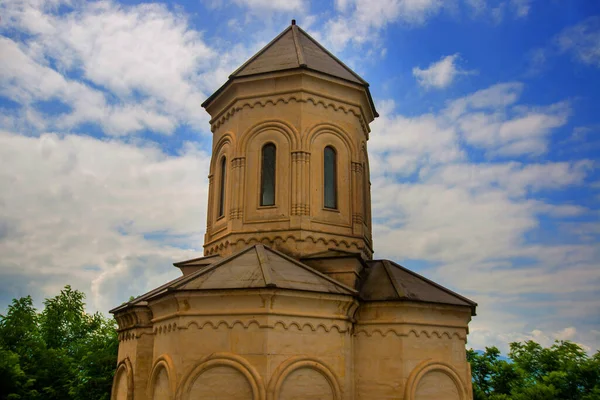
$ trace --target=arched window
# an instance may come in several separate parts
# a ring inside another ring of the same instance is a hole
[[[269,143],[263,146],[261,154],[261,191],[260,206],[270,206],[275,205],[276,166],[276,147],[273,143]]]
[[[337,209],[337,167],[336,152],[334,148],[328,145],[324,150],[324,208]]]
[[[227,161],[225,156],[221,158],[220,171],[219,194],[219,209],[218,218],[224,216],[225,202],[225,197],[226,175],[226,171]]]

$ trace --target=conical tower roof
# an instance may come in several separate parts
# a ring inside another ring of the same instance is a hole
[[[369,84],[302,29],[292,20],[292,24],[282,32],[268,44],[231,74],[228,81],[205,101],[201,106],[206,107],[233,79],[302,68],[318,72],[353,83],[358,84],[365,87],[374,115],[378,117],[369,89]]]

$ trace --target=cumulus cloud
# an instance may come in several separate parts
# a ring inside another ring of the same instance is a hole
[[[459,58],[459,53],[443,57],[438,61],[430,64],[427,68],[423,69],[416,67],[413,68],[412,72],[420,85],[425,88],[433,88],[440,89],[445,88],[451,85],[456,77],[460,75],[471,74],[475,71],[468,71],[460,69],[457,65],[457,61]]]
[[[28,34],[20,43],[5,37],[0,43],[3,54],[11,54],[0,61],[5,72],[0,78],[0,93],[20,103],[23,107],[19,114],[14,116],[12,128],[19,127],[16,122],[25,121],[35,128],[40,128],[36,122],[43,121],[41,127],[47,129],[74,129],[84,122],[94,122],[102,126],[106,134],[120,135],[146,130],[171,134],[179,125],[189,124],[199,130],[206,130],[208,118],[206,114],[198,111],[205,97],[226,80],[227,75],[248,55],[248,51],[239,45],[233,49],[222,53],[209,46],[199,32],[190,27],[185,16],[169,10],[166,6],[153,3],[128,7],[109,2],[77,3],[70,12],[57,14],[57,3],[8,1],[1,4],[5,31],[22,30]],[[43,114],[33,101],[42,99],[63,102],[68,109],[58,118]]]
[[[133,295],[139,294],[179,274],[170,264],[174,261],[201,254],[202,235],[205,225],[208,165],[209,155],[192,144],[185,145],[179,155],[169,156],[152,144],[133,145],[73,135],[44,134],[39,137],[27,137],[8,132],[0,132],[0,212],[1,240],[0,281],[11,285],[15,282],[7,276],[18,275],[30,284],[29,293],[37,296],[52,295],[61,287],[68,283],[87,292],[91,309],[106,310]],[[11,289],[3,285],[2,293],[12,293]]]
[[[416,260],[429,266],[423,273],[479,302],[479,315],[471,324],[470,345],[477,347],[498,343],[506,351],[508,341],[529,339],[531,331],[537,330],[551,341],[557,332],[577,323],[578,331],[572,338],[592,348],[600,346],[598,338],[590,333],[593,324],[581,324],[581,319],[591,318],[600,305],[594,293],[600,282],[597,270],[600,260],[598,237],[587,233],[584,240],[573,240],[573,234],[557,232],[550,244],[540,237],[543,224],[565,222],[572,218],[597,220],[596,211],[580,206],[543,200],[550,194],[586,185],[596,165],[590,160],[526,162],[528,156],[545,154],[549,149],[549,136],[567,123],[570,114],[569,105],[562,102],[552,105],[524,105],[519,102],[524,86],[516,81],[495,85],[447,102],[446,106],[436,112],[408,117],[395,113],[392,100],[378,104],[381,116],[374,123],[370,142],[375,248],[377,256],[408,261],[408,268]],[[570,312],[575,296],[579,296],[577,303],[581,314],[577,321]],[[486,160],[472,159],[473,149],[485,150]],[[543,310],[543,317],[534,314]]]

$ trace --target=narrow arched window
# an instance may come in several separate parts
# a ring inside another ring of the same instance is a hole
[[[220,171],[219,194],[219,207],[218,218],[224,216],[225,204],[225,197],[226,175],[226,170],[227,162],[226,157],[222,157],[220,167]]]
[[[334,148],[330,146],[327,146],[324,151],[324,208],[337,209],[337,167],[336,152]]]
[[[276,147],[273,143],[269,143],[263,146],[261,154],[261,193],[260,206],[270,206],[275,205],[276,166]]]

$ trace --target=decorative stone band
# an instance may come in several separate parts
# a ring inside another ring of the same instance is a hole
[[[359,224],[363,222],[364,220],[363,215],[359,213],[353,213],[352,217],[353,223],[357,223]]]
[[[209,256],[231,248],[231,252],[254,244],[264,244],[278,248],[280,247],[293,249],[295,245],[300,245],[305,242],[309,243],[319,249],[326,250],[332,247],[338,247],[347,250],[363,252],[369,258],[372,254],[372,250],[366,246],[363,238],[358,239],[346,238],[341,239],[328,237],[315,232],[300,240],[297,236],[283,232],[274,232],[269,235],[260,234],[244,235],[244,237],[224,238],[211,243],[204,248],[204,255]]]
[[[356,116],[368,140],[369,127],[358,105],[350,105],[337,99],[324,97],[313,93],[309,91],[303,91],[301,92],[283,93],[257,99],[255,98],[242,98],[234,99],[234,105],[215,119],[211,121],[211,131],[213,132],[217,129],[237,112],[245,108],[266,107],[268,105],[275,105],[279,103],[287,104],[291,102],[306,103],[310,103],[316,106],[322,105],[325,108],[330,108],[337,112],[343,112],[347,114],[352,114]]]
[[[355,327],[354,335],[370,337],[375,336],[385,337],[391,334],[400,337],[408,337],[412,335],[415,337],[423,337],[431,338],[436,337],[440,339],[445,338],[449,339],[456,338],[462,341],[466,341],[466,328],[460,328],[446,327],[440,326],[422,327],[404,326],[400,325],[396,326],[391,325],[383,326],[369,326],[367,327],[358,325],[360,326]]]

